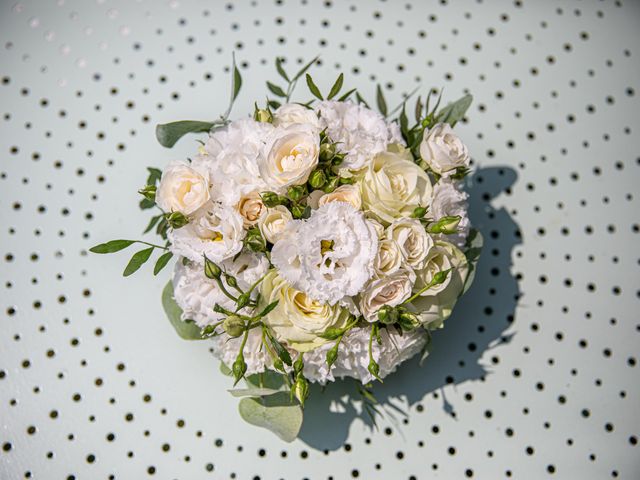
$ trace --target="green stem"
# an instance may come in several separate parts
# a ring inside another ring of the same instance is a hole
[[[437,284],[441,283],[443,282],[439,282],[434,278],[432,281],[413,295],[403,302],[400,304],[403,305],[411,302],[417,298],[430,288]],[[451,270],[450,268],[448,272],[447,270],[447,276],[450,271]]]
[[[220,277],[216,277],[218,278],[215,278],[216,282],[223,293],[229,298],[235,302],[237,301],[237,298],[230,294],[224,285]]]
[[[166,247],[165,247],[147,242],[145,241],[136,240],[133,242],[144,244],[153,247],[158,248],[164,250],[170,250]]]

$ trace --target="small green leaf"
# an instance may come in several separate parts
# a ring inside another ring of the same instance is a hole
[[[435,118],[436,123],[449,123],[452,127],[463,118],[471,104],[473,99],[472,95],[468,94],[458,100],[448,105],[438,112]]]
[[[139,205],[140,209],[145,210],[153,208],[156,205],[155,202],[146,198],[143,198],[139,203]]]
[[[157,182],[160,181],[162,174],[162,170],[152,167],[148,167],[147,170],[149,171],[149,175],[147,179],[147,185],[156,185]]]
[[[309,74],[306,74],[306,79],[307,85],[310,91],[314,96],[320,100],[323,100],[323,97],[318,88],[313,81],[313,80]]]
[[[167,252],[159,257],[155,265],[153,273],[156,275],[164,268],[172,257],[174,255],[170,252]]]
[[[348,91],[339,98],[338,101],[343,102],[347,100],[349,96],[355,92],[358,89],[354,88]]]
[[[233,91],[231,102],[234,102],[238,95],[240,91],[242,84],[242,78],[240,72],[235,63],[235,59],[234,57],[233,66],[232,93]]]
[[[232,370],[228,367],[222,362],[220,362],[219,369],[222,374],[226,376],[232,376],[233,374]]]
[[[469,268],[461,296],[465,294],[472,285],[476,272],[478,263],[483,246],[483,236],[478,230],[472,229],[468,234],[465,255],[467,259]]]
[[[286,365],[291,366],[292,364],[292,360],[290,355],[288,351],[285,347],[270,334],[267,335],[275,351],[278,356]]]
[[[156,127],[156,136],[159,143],[163,146],[169,148],[173,147],[178,140],[187,133],[198,133],[209,132],[215,123],[211,122],[193,121],[178,121],[165,124],[158,124]]]
[[[281,392],[278,390],[267,388],[247,388],[245,389],[231,389],[227,390],[232,396],[237,397],[263,397],[273,395]]]
[[[97,245],[89,249],[90,252],[98,254],[114,253],[124,249],[136,242],[132,240],[113,240],[111,241]]]
[[[369,106],[368,104],[360,94],[360,93],[356,91],[356,99],[358,103],[358,104],[362,104],[366,107],[369,108]]]
[[[377,106],[382,115],[386,117],[387,115],[387,104],[381,87],[378,83],[376,91],[376,98]]]
[[[278,306],[279,300],[277,300],[269,304],[259,313],[258,317],[262,318],[266,316]]]
[[[344,77],[343,73],[340,73],[339,77],[337,79],[331,88],[331,89],[327,97],[329,100],[339,93],[343,85]]]
[[[415,121],[418,123],[421,121],[422,117],[422,113],[423,105],[421,101],[421,97],[419,96],[418,96],[415,107],[414,113],[415,117]]]
[[[200,328],[192,321],[186,321],[182,320],[182,310],[175,301],[174,296],[173,286],[171,281],[169,281],[164,288],[162,294],[162,304],[165,312],[170,322],[180,337],[186,340],[202,340]]]
[[[268,81],[266,83],[269,90],[275,95],[281,97],[286,97],[286,94],[281,87],[272,83]]]
[[[155,216],[150,219],[149,223],[145,229],[143,233],[147,233],[152,230],[157,223],[163,216],[164,215],[157,215],[159,216]]]
[[[280,57],[276,57],[275,63],[277,71],[283,79],[289,83],[291,83],[290,82],[289,78],[284,69],[282,65],[282,60]]]
[[[276,110],[281,106],[281,103],[277,101],[273,100],[269,100],[268,103],[268,105],[271,109]]]
[[[318,55],[308,63],[297,73],[296,74],[292,80],[292,82],[294,82],[300,78],[303,74],[305,74],[308,69],[318,60],[320,56]]]
[[[243,398],[239,404],[239,412],[242,418],[247,422],[256,426],[268,429],[285,442],[291,442],[296,439],[302,425],[303,419],[303,412],[301,407],[296,403],[292,402],[288,393],[284,392],[280,392],[260,399],[252,398]]]
[[[405,104],[403,104],[403,106],[400,117],[399,116],[400,129],[403,137],[407,143],[408,144],[410,144],[409,132],[408,123],[408,118],[406,114],[405,108]]]
[[[125,268],[123,272],[123,276],[129,276],[138,270],[149,258],[155,247],[150,247],[139,251],[134,254]]]

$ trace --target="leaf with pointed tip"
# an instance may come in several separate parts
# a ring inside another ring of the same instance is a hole
[[[172,148],[178,140],[187,133],[198,133],[209,132],[215,123],[213,122],[191,121],[177,121],[165,124],[158,124],[156,127],[156,136],[159,143],[166,148]]]
[[[323,97],[315,83],[313,81],[312,77],[308,74],[306,74],[306,79],[307,85],[310,91],[314,96],[320,100],[323,100]]]
[[[132,256],[124,271],[123,272],[123,276],[129,276],[138,270],[150,257],[155,247],[150,247],[145,249],[144,249],[137,252]]]
[[[291,83],[290,82],[289,78],[282,65],[282,60],[280,57],[276,57],[275,63],[277,72],[278,72],[283,79],[289,83]]]
[[[472,95],[468,94],[458,100],[448,105],[438,112],[434,119],[438,123],[449,123],[452,127],[463,118],[471,104],[473,99]]]
[[[347,100],[347,98],[357,90],[358,89],[354,88],[348,91],[339,98],[338,101],[343,102]]]
[[[232,396],[237,397],[263,397],[273,395],[281,392],[278,390],[267,388],[247,388],[245,389],[231,389],[227,390]]]
[[[368,104],[360,94],[360,93],[356,91],[356,99],[358,103],[358,104],[362,104],[366,107],[369,108],[369,106]]]
[[[407,144],[411,144],[411,139],[409,138],[408,119],[406,114],[405,105],[403,104],[402,110],[399,119],[401,133],[407,143]]]
[[[192,321],[182,320],[182,310],[175,301],[174,296],[173,286],[171,281],[169,281],[164,288],[162,292],[162,304],[165,312],[170,322],[180,337],[186,340],[202,340],[201,331],[199,327]]]
[[[343,73],[340,73],[339,77],[337,79],[333,85],[327,97],[329,100],[339,93],[343,85],[344,77]]]
[[[235,63],[235,59],[234,57],[233,65],[233,69],[232,92],[233,90],[232,99],[232,103],[236,99],[240,91],[242,84],[242,77],[238,68]]]
[[[113,240],[111,241],[97,245],[89,249],[90,252],[98,254],[114,253],[124,249],[136,242],[132,240]]]
[[[292,82],[294,82],[300,78],[303,74],[305,74],[308,69],[318,60],[320,56],[318,55],[304,66],[297,74],[293,77]]]
[[[421,96],[418,96],[416,103],[414,112],[415,118],[416,123],[419,123],[422,119],[422,113],[423,105],[421,101]]]
[[[269,90],[275,95],[281,97],[286,97],[286,94],[281,87],[272,83],[268,81],[266,83]]]
[[[287,392],[280,392],[279,393],[258,399],[254,398],[242,398],[239,404],[239,412],[242,418],[249,423],[256,426],[268,429],[285,442],[292,442],[297,436],[303,423],[303,411],[299,404],[293,402]]]
[[[147,233],[152,230],[157,223],[163,216],[164,215],[159,215],[151,218],[149,223],[145,229],[143,233]]]
[[[472,285],[477,268],[477,266],[483,246],[483,236],[478,230],[472,229],[468,234],[465,255],[467,259],[469,268],[461,295],[464,295]]]
[[[156,275],[164,268],[172,257],[173,253],[169,252],[166,252],[166,253],[160,256],[155,264],[153,273]]]
[[[382,115],[386,117],[387,115],[387,104],[382,90],[380,85],[378,83],[376,91],[376,98],[377,106]]]

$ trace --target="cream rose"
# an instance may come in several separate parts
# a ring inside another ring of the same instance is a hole
[[[437,241],[429,254],[424,268],[416,271],[416,280],[413,291],[418,292],[432,281],[435,274],[441,271],[451,269],[444,282],[429,288],[418,297],[412,304],[425,327],[431,329],[441,327],[445,319],[449,317],[460,295],[462,294],[469,270],[469,266],[464,253],[451,243],[441,241]]]
[[[398,271],[402,267],[404,260],[403,253],[395,240],[386,238],[379,241],[377,255],[374,261],[374,271],[377,278],[388,276]]]
[[[203,174],[185,163],[177,161],[173,161],[163,171],[160,183],[156,193],[156,202],[159,207],[166,212],[179,212],[185,215],[191,215],[206,203],[210,199],[209,185],[208,181]]]
[[[246,229],[256,224],[266,210],[261,198],[259,192],[255,191],[243,196],[242,196],[236,206],[237,210],[243,218],[243,222]]]
[[[401,218],[394,221],[386,230],[386,236],[397,243],[404,259],[408,265],[415,269],[419,269],[423,268],[430,250],[433,246],[434,242],[430,235],[426,233],[425,229],[418,219],[408,218]]]
[[[281,194],[286,192],[288,186],[304,184],[315,167],[318,163],[319,147],[319,133],[312,127],[298,124],[287,127],[278,127],[273,132],[267,146],[267,153],[258,159],[258,166],[261,176],[269,189]]]
[[[287,225],[293,218],[291,212],[285,207],[279,204],[278,206],[268,209],[265,214],[261,216],[258,222],[258,225],[263,237],[270,243],[275,244],[281,236]]]
[[[276,126],[287,127],[294,124],[303,124],[310,125],[319,130],[320,126],[318,117],[315,111],[307,108],[299,104],[291,103],[280,106],[274,113],[273,124]]]
[[[420,154],[423,159],[435,173],[445,176],[454,173],[457,168],[465,167],[469,166],[470,158],[467,148],[455,133],[450,125],[445,123],[435,124],[431,129],[424,131],[423,139],[420,146]]]
[[[409,217],[415,208],[419,206],[427,207],[431,200],[432,186],[428,175],[414,163],[404,158],[399,153],[385,152],[377,155],[370,164],[359,183],[364,210],[387,226],[399,217]]]
[[[313,300],[305,294],[295,289],[273,270],[266,275],[260,285],[261,299],[263,306],[278,300],[277,307],[263,319],[264,324],[271,328],[275,333],[277,339],[296,351],[305,352],[313,349],[329,341],[318,336],[330,327],[344,328],[350,318],[350,313],[345,309],[337,305],[333,306]]]
[[[355,185],[342,185],[332,192],[326,194],[319,198],[318,203],[318,207],[328,203],[337,201],[351,204],[355,209],[360,210],[362,206],[361,194],[359,188]]]
[[[377,319],[377,312],[383,305],[396,306],[400,304],[411,296],[413,284],[415,277],[409,270],[400,270],[393,274],[376,280],[369,283],[362,294],[360,300],[360,310],[365,319],[370,322],[375,322]]]

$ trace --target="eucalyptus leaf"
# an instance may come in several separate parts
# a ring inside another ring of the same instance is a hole
[[[245,380],[249,387],[250,388],[267,388],[275,390],[281,390],[285,385],[284,374],[272,371],[273,370],[266,370],[266,371],[248,376],[245,376]]]
[[[233,374],[232,370],[228,367],[227,366],[224,362],[220,362],[219,369],[222,374],[229,377],[233,375]]]
[[[309,74],[306,74],[306,79],[307,85],[310,91],[314,96],[320,100],[324,100],[324,99],[319,89],[314,82],[312,78]]]
[[[281,97],[286,97],[286,94],[282,88],[268,81],[266,83],[269,90],[275,95]]]
[[[264,397],[276,394],[280,392],[280,390],[278,390],[267,388],[247,388],[245,389],[231,389],[227,390],[232,396],[237,397]]]
[[[435,117],[436,123],[449,123],[452,127],[463,118],[471,104],[473,99],[472,95],[468,94],[458,100],[448,105],[438,112]]]
[[[159,143],[163,146],[169,148],[173,147],[178,140],[187,133],[198,133],[209,132],[215,124],[214,122],[188,121],[178,121],[165,124],[158,124],[156,127],[156,136]]]
[[[339,77],[337,79],[333,85],[327,97],[329,100],[339,93],[343,85],[344,77],[343,73],[340,73]]]
[[[100,254],[113,253],[122,250],[136,242],[132,240],[113,240],[111,241],[97,245],[88,250],[93,253]]]
[[[239,407],[239,412],[242,418],[249,423],[256,426],[268,429],[285,442],[291,442],[296,439],[302,425],[303,419],[303,412],[301,406],[292,402],[288,393],[280,392],[276,394],[258,399],[254,398],[244,398],[240,400]]]
[[[387,108],[387,104],[381,87],[378,83],[376,91],[376,98],[377,106],[382,115],[386,117],[388,109]]]
[[[123,272],[123,276],[129,276],[137,271],[150,257],[155,247],[150,247],[139,251],[134,254],[125,268]]]
[[[192,321],[185,321],[181,319],[182,310],[175,301],[174,296],[173,286],[171,281],[169,281],[164,288],[162,294],[162,304],[165,312],[170,322],[180,337],[186,340],[202,340],[200,328]]]
[[[159,257],[154,267],[154,272],[153,270],[154,275],[156,275],[166,266],[169,261],[173,256],[173,253],[169,252],[165,253]]]

